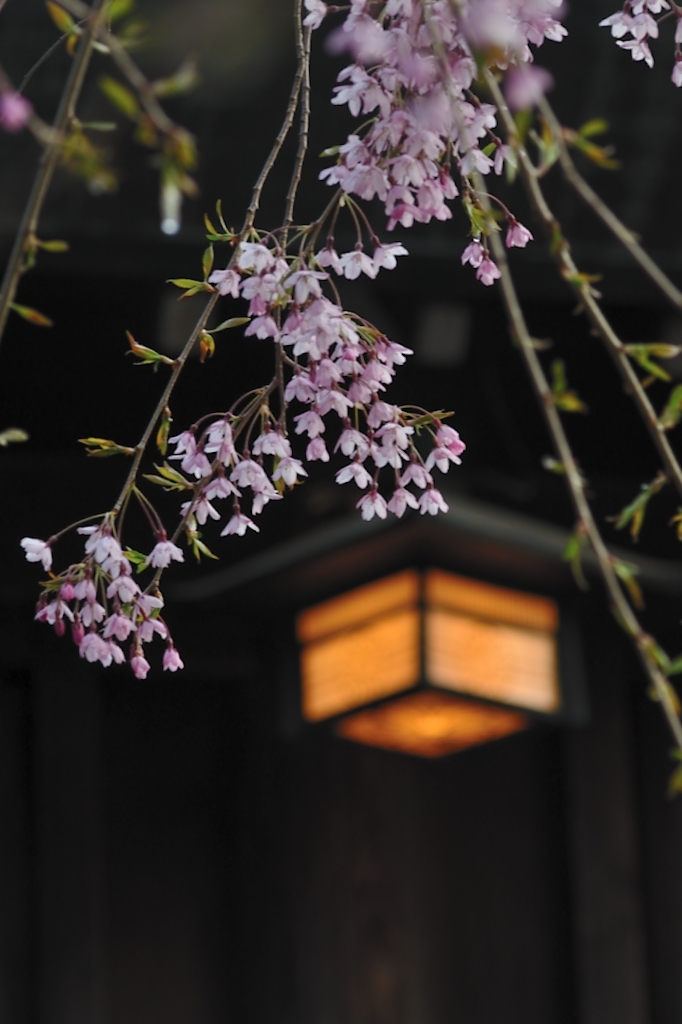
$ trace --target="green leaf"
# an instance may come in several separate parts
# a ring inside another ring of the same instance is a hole
[[[188,536],[188,541],[191,545],[194,554],[198,562],[200,562],[202,554],[214,560],[218,560],[218,556],[211,552],[204,542],[200,540],[197,533],[190,533]]]
[[[59,253],[69,251],[69,243],[63,240],[50,240],[48,241],[36,240],[37,246],[42,250],[54,253]]]
[[[140,111],[140,106],[138,101],[134,94],[124,85],[109,76],[105,76],[100,79],[99,83],[100,87],[112,104],[131,120],[136,121]]]
[[[212,358],[215,353],[215,342],[212,336],[207,331],[202,331],[199,338],[200,344],[200,362],[204,363],[207,358]]]
[[[583,138],[588,138],[607,132],[609,127],[606,120],[602,118],[595,118],[588,121],[578,129],[578,134]]]
[[[136,565],[146,563],[147,557],[148,556],[143,553],[127,547],[124,553],[127,560]]]
[[[195,62],[191,59],[187,59],[173,75],[166,78],[157,80],[152,83],[152,92],[159,98],[179,95],[187,92],[194,88],[201,81]]]
[[[633,540],[638,541],[648,504],[653,495],[658,493],[665,485],[667,481],[665,475],[660,475],[649,484],[643,485],[641,491],[632,502],[621,511],[615,521],[615,529],[621,530],[630,524],[630,533]]]
[[[93,457],[108,457],[121,454],[132,456],[135,454],[135,449],[131,447],[120,445],[112,440],[95,437],[79,438],[79,442],[87,447],[87,455]]]
[[[167,279],[167,283],[171,283],[177,287],[183,289],[191,289],[195,288],[199,290],[213,290],[210,286],[207,288],[205,287],[206,283],[205,282],[184,278],[178,278],[174,279]]]
[[[193,490],[194,484],[177,471],[164,462],[163,466],[154,465],[160,476],[150,475],[144,475],[145,479],[158,485],[169,491],[178,491]]]
[[[202,262],[202,268],[204,276],[204,280],[206,280],[211,272],[214,260],[214,253],[213,246],[209,245],[203,253]]]
[[[135,0],[110,0],[106,12],[110,21],[113,22],[131,13],[135,6]]]
[[[155,364],[162,363],[167,365],[174,366],[176,361],[146,346],[138,344],[130,332],[126,330],[126,335],[131,349],[131,353],[140,359],[139,365]]]
[[[48,0],[46,7],[51,18],[62,34],[69,34],[74,30],[75,24],[74,20],[62,7],[55,3]]]
[[[669,430],[676,426],[682,417],[682,383],[674,387],[669,396],[668,401],[660,417],[659,421],[664,430]]]
[[[167,451],[168,439],[172,418],[170,408],[166,407],[164,411],[162,419],[156,435],[156,445],[162,455],[165,456]]]
[[[635,607],[640,610],[644,607],[644,603],[641,589],[635,578],[638,568],[634,565],[619,559],[613,559],[613,569],[624,584]]]
[[[587,407],[578,396],[576,392],[568,389],[564,364],[562,360],[555,360],[552,364],[552,392],[555,406],[565,412],[579,412],[583,413],[587,412]]]
[[[250,322],[250,317],[245,316],[243,317],[232,317],[222,322],[217,326],[207,331],[210,334],[214,334],[224,330],[242,326]]]
[[[587,541],[587,537],[584,531],[579,528],[570,537],[562,554],[562,559],[569,564],[576,583],[580,589],[585,590],[589,589],[582,567],[582,555],[583,549]]]
[[[30,438],[27,432],[20,428],[7,428],[0,433],[0,447],[6,447],[12,443],[18,443],[25,442]]]
[[[53,327],[53,321],[43,314],[32,308],[14,303],[10,303],[10,308],[24,319],[35,326],[48,327]]]
[[[682,672],[682,656],[678,656],[677,658],[670,662],[667,668],[667,675],[674,675],[678,674]]]

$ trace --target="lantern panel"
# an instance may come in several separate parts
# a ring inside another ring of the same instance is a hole
[[[525,716],[519,712],[470,702],[433,691],[420,691],[379,707],[360,711],[337,723],[336,730],[341,737],[373,746],[426,757],[439,757],[472,746],[495,740],[524,729],[528,723]]]
[[[420,672],[420,616],[417,608],[399,610],[378,618],[357,629],[350,629],[303,648],[301,659],[303,711],[305,718],[314,721],[330,717],[408,689],[418,681]]]
[[[430,570],[425,577],[425,597],[427,605],[442,607],[492,621],[548,632],[555,632],[558,627],[558,608],[554,601],[547,598],[516,591],[437,570]]]
[[[305,611],[298,618],[297,631],[300,642],[307,643],[344,629],[366,623],[368,619],[401,607],[416,606],[419,600],[420,578],[415,571],[409,570],[364,586]]]
[[[435,685],[491,700],[510,704],[549,714],[557,709],[560,703],[555,640],[553,634],[482,621],[435,608],[426,612],[426,674],[428,681]]]

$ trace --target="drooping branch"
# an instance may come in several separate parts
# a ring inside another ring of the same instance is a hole
[[[54,139],[47,144],[40,159],[38,170],[14,243],[0,288],[0,341],[3,335],[12,303],[14,299],[23,267],[24,257],[31,239],[35,235],[41,210],[60,157],[61,142],[75,115],[75,107],[82,88],[92,52],[94,42],[97,37],[105,8],[105,0],[93,0],[93,7],[85,7],[87,20],[53,124]]]
[[[670,302],[673,306],[682,311],[682,293],[641,246],[634,235],[619,219],[608,206],[591,187],[578,170],[570,154],[561,126],[545,96],[539,99],[539,108],[552,133],[558,149],[559,164],[567,182],[602,221]]]
[[[601,337],[623,381],[627,392],[632,396],[668,477],[682,498],[682,469],[650,400],[631,363],[625,345],[616,333],[597,300],[590,282],[580,272],[573,259],[568,242],[562,237],[560,225],[549,206],[535,172],[535,168],[519,137],[514,120],[506,104],[498,83],[492,73],[486,69],[484,77],[502,119],[509,141],[514,147],[518,157],[520,173],[532,205],[546,232],[552,253],[562,276],[572,288],[597,334]]]
[[[579,526],[589,540],[612,610],[632,639],[644,669],[662,706],[669,727],[678,749],[682,754],[682,723],[677,713],[670,685],[657,664],[652,652],[653,642],[651,637],[645,633],[624,593],[614,567],[614,561],[603,540],[586,497],[582,478],[556,406],[552,390],[546,377],[527,326],[508,263],[505,247],[498,233],[493,232],[490,237],[490,245],[501,274],[500,282],[503,300],[512,336],[517,343],[539,403],[558,458],[563,467]],[[485,184],[481,176],[476,174],[477,189],[489,211],[490,207]]]

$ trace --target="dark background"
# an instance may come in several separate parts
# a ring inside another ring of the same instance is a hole
[[[14,318],[0,349],[0,426],[22,426],[31,441],[3,452],[0,684],[0,1020],[9,1024],[177,1024],[244,1019],[319,1024],[569,1024],[678,1024],[682,1013],[681,804],[666,799],[669,740],[628,647],[610,620],[596,582],[580,604],[592,717],[583,729],[537,730],[434,763],[349,745],[325,732],[290,726],[296,690],[292,611],[307,597],[273,593],[266,572],[252,587],[201,602],[183,598],[183,580],[221,571],[349,516],[356,497],[333,484],[330,466],[261,516],[261,535],[221,541],[206,534],[222,562],[170,573],[168,618],[188,669],[177,677],[155,671],[141,684],[124,669],[101,672],[80,663],[72,646],[31,621],[37,575],[17,547],[21,535],[42,536],[112,504],[126,470],[124,462],[86,460],[76,438],[95,435],[135,444],[163,381],[125,357],[125,332],[171,353],[198,314],[201,297],[179,306],[166,277],[197,276],[205,241],[201,217],[221,198],[227,223],[239,225],[255,178],[283,116],[294,66],[290,6],[285,0],[203,0],[192,5],[149,0],[139,5],[159,42],[136,53],[149,75],[166,74],[195,50],[203,78],[196,92],[168,104],[171,114],[198,137],[200,198],[186,203],[182,231],[171,239],[159,232],[158,176],[126,126],[102,138],[121,179],[117,193],[98,197],[60,171],[43,212],[40,237],[69,239],[69,254],[42,254],[17,299],[51,316],[56,326],[42,331]],[[417,354],[392,387],[391,399],[451,410],[468,446],[464,462],[450,481],[451,493],[571,529],[572,516],[562,481],[540,465],[550,446],[496,296],[459,265],[467,228],[456,210],[452,222],[396,233],[412,253],[375,282],[343,287],[343,299]],[[613,5],[576,0],[567,19],[568,41],[543,46],[539,59],[555,73],[554,107],[570,127],[603,115],[623,166],[617,173],[583,167],[590,180],[676,280],[682,268],[678,192],[680,94],[669,82],[673,30],[663,31],[654,72],[631,62],[595,24]],[[539,241],[511,259],[533,334],[554,343],[542,360],[561,358],[590,411],[567,425],[608,540],[629,544],[607,521],[658,471],[656,457],[612,370]],[[601,272],[605,306],[625,341],[676,340],[681,324],[552,172],[546,186],[582,270]],[[265,379],[271,369],[267,344],[222,334],[213,361],[189,365],[172,402],[177,430]],[[297,216],[314,217],[329,194],[317,180],[320,151],[345,139],[350,119],[327,101],[342,59],[326,58],[319,38],[313,61],[313,136]],[[0,60],[16,83],[56,37],[42,3],[10,0],[0,14]],[[39,150],[28,133],[0,139],[0,243],[8,253]],[[650,509],[639,549],[677,561],[674,494],[663,492]],[[55,108],[69,60],[60,51],[36,73],[26,93],[47,120]],[[652,593],[644,617],[675,655],[680,647],[678,599]],[[260,225],[280,222],[293,150],[289,145],[264,197]],[[96,81],[110,67],[97,54],[78,110],[83,121],[112,117]],[[518,188],[509,200],[520,218],[539,234]],[[662,407],[669,388],[656,384],[653,395]],[[448,323],[458,344],[442,344]],[[370,214],[384,239],[382,213]],[[217,315],[233,315],[226,299]]]

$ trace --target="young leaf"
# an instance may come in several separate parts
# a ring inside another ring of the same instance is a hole
[[[199,339],[200,343],[200,362],[204,363],[207,358],[211,358],[215,352],[215,342],[212,336],[207,331],[202,331]]]
[[[193,490],[194,485],[178,472],[168,465],[168,463],[164,463],[162,467],[154,464],[160,476],[143,474],[145,479],[162,487],[168,491],[176,491]]]
[[[625,586],[633,603],[637,609],[642,609],[644,605],[643,597],[641,589],[635,578],[635,576],[638,571],[637,567],[619,559],[613,559],[612,562],[614,570]]]
[[[69,250],[69,243],[63,240],[55,240],[43,241],[36,239],[36,245],[42,250],[55,253],[65,252]]]
[[[133,93],[124,85],[109,76],[105,76],[101,78],[99,83],[100,87],[107,97],[123,114],[132,120],[136,121],[140,110],[139,102]]]
[[[589,120],[578,129],[578,134],[583,138],[588,138],[605,133],[608,129],[608,123],[603,118],[597,118]]]
[[[156,437],[156,445],[162,455],[165,456],[167,451],[168,437],[172,420],[170,407],[166,406]]]
[[[552,364],[552,390],[555,406],[560,409],[566,412],[587,412],[587,407],[575,392],[568,389],[564,365],[562,360],[555,360]]]
[[[135,0],[110,0],[107,9],[107,15],[110,21],[113,22],[131,13],[135,5]]]
[[[661,415],[659,420],[661,427],[665,430],[669,430],[676,426],[682,417],[682,383],[675,386],[671,392],[667,403]]]
[[[53,327],[53,321],[43,314],[32,308],[14,303],[10,303],[10,308],[24,319],[35,326],[48,327]]]
[[[62,7],[55,3],[48,0],[46,7],[53,21],[62,34],[69,34],[74,30],[75,24],[73,19]]]
[[[78,441],[87,447],[86,455],[93,457],[108,457],[120,454],[131,456],[135,455],[135,449],[127,446],[123,446],[111,440],[95,437],[79,438]]]
[[[214,260],[214,253],[213,246],[209,245],[203,253],[202,262],[202,268],[205,281],[211,272]]]
[[[580,589],[585,590],[589,589],[582,567],[582,552],[584,547],[587,542],[587,537],[583,530],[578,528],[570,537],[562,554],[563,560],[569,564],[576,583]]]
[[[250,321],[250,317],[233,317],[220,323],[217,327],[210,329],[207,333],[213,334],[236,327],[242,326]]]
[[[652,496],[660,491],[667,481],[666,477],[662,474],[648,485],[643,485],[641,491],[632,502],[621,511],[615,521],[615,529],[621,530],[630,524],[630,533],[633,540],[638,541],[648,504]]]
[[[155,364],[162,363],[172,366],[174,365],[174,360],[152,349],[137,343],[130,332],[126,330],[126,334],[132,354],[140,358],[140,362],[138,365]]]
[[[11,443],[19,443],[27,441],[29,439],[29,435],[21,428],[7,428],[0,433],[0,447],[6,447]]]
[[[184,278],[178,278],[174,279],[167,279],[167,283],[171,283],[179,288],[185,289],[213,290],[209,285],[208,289],[205,288],[205,282]]]
[[[218,561],[218,556],[211,552],[204,542],[200,540],[200,533],[192,531],[187,534],[188,543],[191,545],[193,553],[198,563],[201,559],[201,554]]]

